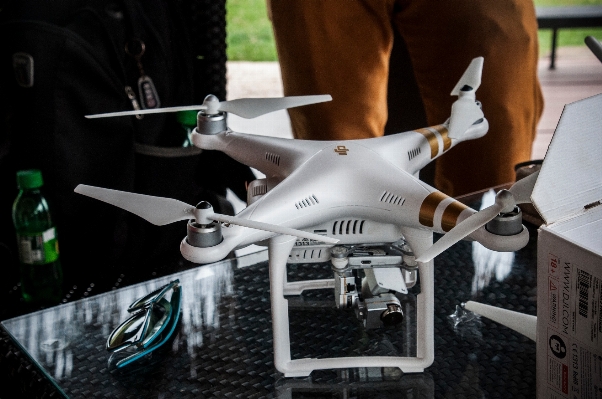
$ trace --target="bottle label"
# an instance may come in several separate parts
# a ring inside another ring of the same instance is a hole
[[[19,247],[20,261],[25,264],[46,264],[58,260],[59,254],[58,241],[56,235],[56,229],[53,227],[43,232],[35,234],[17,234],[17,239]]]

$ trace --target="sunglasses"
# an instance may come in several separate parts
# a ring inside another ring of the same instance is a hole
[[[113,353],[109,359],[109,368],[122,368],[140,359],[147,357],[169,340],[175,330],[179,318],[182,294],[178,278],[168,284],[133,302],[127,309],[133,315],[114,329],[106,341],[106,349]]]

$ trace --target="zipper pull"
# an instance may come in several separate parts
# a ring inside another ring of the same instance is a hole
[[[125,43],[125,52],[135,60],[138,68],[140,76],[138,80],[138,85],[140,104],[143,109],[152,109],[160,107],[160,102],[157,90],[152,79],[145,72],[142,64],[141,59],[145,52],[145,43],[141,40],[135,38]]]
[[[125,86],[125,91],[127,96],[131,103],[134,110],[139,110],[141,109],[137,99],[134,90],[129,86]],[[139,120],[144,117],[144,115],[138,114],[134,116]]]

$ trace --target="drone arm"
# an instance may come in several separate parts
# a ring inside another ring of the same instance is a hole
[[[470,140],[482,137],[487,133],[489,127],[487,119],[483,118],[479,123],[471,126],[465,131],[461,138],[452,138],[450,135],[448,122],[430,127],[419,129],[413,132],[421,135],[419,154],[412,158],[410,153],[408,153],[407,162],[407,169],[410,173],[419,171],[428,164],[449,151],[452,148],[463,141]]]
[[[483,226],[468,236],[467,239],[471,239],[478,242],[488,249],[499,252],[514,252],[526,246],[529,239],[529,233],[527,228],[523,226],[522,232],[511,236],[502,236],[490,232]]]
[[[322,147],[318,142],[295,140],[225,131],[214,135],[208,135],[193,133],[192,140],[195,146],[207,150],[217,150],[246,165],[258,170],[267,176],[286,177]]]
[[[517,232],[513,229],[504,233],[493,234],[487,228],[487,224],[499,215],[509,216],[518,204],[531,202],[530,197],[538,177],[538,173],[534,173],[519,181],[507,190],[501,190],[495,194],[495,199],[493,203],[478,212],[474,212],[466,218],[467,212],[460,216],[452,228],[438,241],[427,250],[418,256],[417,261],[424,261],[432,259],[457,242],[467,237],[475,239],[488,248],[498,251],[514,251],[523,247],[528,243],[529,235],[524,226]],[[427,202],[428,196],[423,203]],[[420,217],[425,218],[421,213]]]
[[[487,121],[484,117],[481,122],[468,128],[461,139],[453,139],[449,137],[448,122],[441,124],[373,139],[361,140],[362,145],[373,150],[394,165],[414,175],[431,162],[447,152],[460,142],[481,137],[487,133],[489,126]]]

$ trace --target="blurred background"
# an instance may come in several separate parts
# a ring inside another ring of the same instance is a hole
[[[532,159],[542,159],[548,146],[564,105],[571,102],[602,92],[602,65],[591,53],[584,43],[584,38],[590,35],[602,41],[602,28],[567,28],[557,30],[556,69],[549,70],[551,49],[552,29],[540,29],[538,33],[540,50],[539,76],[544,94],[545,102],[544,113],[538,127],[537,135],[532,154]],[[268,17],[265,0],[226,0],[227,34],[227,99],[246,97],[267,97],[283,95],[277,55],[271,25]],[[284,110],[252,120],[241,120],[232,115],[230,125],[233,130],[283,137],[292,137],[288,115]],[[602,0],[534,0],[535,7],[589,6],[602,5]]]

